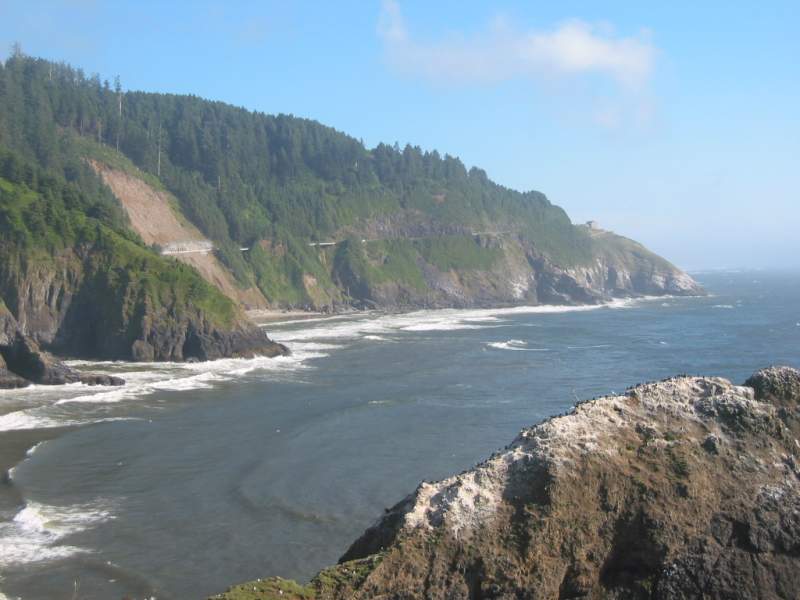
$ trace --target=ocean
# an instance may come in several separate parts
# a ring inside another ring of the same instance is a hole
[[[0,467],[8,470],[0,489],[0,598],[105,600],[118,598],[201,599],[232,584],[273,574],[307,581],[319,568],[333,563],[384,510],[412,492],[421,480],[433,480],[464,470],[511,441],[520,429],[567,410],[578,400],[621,391],[628,386],[681,373],[719,375],[741,383],[757,369],[775,363],[800,367],[800,273],[751,271],[696,273],[711,295],[700,298],[665,298],[619,301],[603,307],[525,307],[504,309],[419,311],[405,314],[361,314],[270,324],[269,335],[291,347],[292,357],[186,364],[71,363],[81,368],[120,374],[129,382],[124,388],[91,388],[73,385],[0,392]]]

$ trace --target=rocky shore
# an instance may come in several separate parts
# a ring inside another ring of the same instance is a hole
[[[159,292],[145,279],[118,282],[102,264],[108,257],[98,248],[69,249],[51,260],[0,261],[0,352],[5,364],[0,365],[0,384],[10,388],[25,384],[12,375],[40,384],[82,383],[109,385],[122,384],[121,380],[101,376],[80,374],[57,360],[54,355],[101,360],[143,361],[202,361],[223,358],[250,358],[257,355],[274,356],[288,353],[288,348],[274,342],[238,308],[216,291],[207,292],[204,305],[203,290],[195,290],[197,302],[183,296],[179,285],[166,283]],[[200,278],[183,267],[188,281],[201,282]]]
[[[71,368],[49,353],[42,350],[36,342],[17,331],[13,338],[5,344],[0,346],[0,389],[11,389],[25,387],[33,383],[44,385],[62,385],[72,383],[81,383],[87,385],[94,385],[117,386],[124,385],[125,381],[121,378],[105,374],[83,373]]]
[[[244,319],[223,330],[201,317],[194,319],[187,317],[177,321],[166,317],[161,321],[146,316],[142,321],[140,337],[132,342],[127,349],[118,344],[120,350],[94,354],[94,358],[111,358],[140,361],[171,360],[175,361],[194,360],[213,360],[221,358],[249,358],[260,355],[269,357],[288,354],[288,348],[269,339],[261,328]],[[24,333],[16,318],[5,306],[0,304],[0,389],[24,388],[32,383],[43,385],[60,385],[72,383],[112,386],[124,385],[124,379],[105,374],[85,373],[71,368],[50,352],[43,349],[43,343],[56,341],[55,346],[80,354],[80,346],[58,344],[58,339],[64,335],[57,326],[40,328],[29,334]],[[54,319],[53,323],[61,323],[63,319]],[[91,327],[86,327],[86,331],[93,332]]]
[[[757,372],[740,386],[721,378],[683,376],[636,386],[624,393],[579,404],[570,412],[523,431],[511,444],[471,470],[436,483],[422,482],[415,492],[390,509],[349,548],[337,565],[321,571],[307,586],[274,577],[233,587],[215,600],[472,598],[519,599],[617,598],[636,599],[708,598],[713,599],[796,598],[800,580],[800,371],[786,367],[774,367]]]

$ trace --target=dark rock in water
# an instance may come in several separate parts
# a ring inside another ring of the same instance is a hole
[[[307,587],[275,578],[237,586],[216,598],[228,600],[287,597],[345,600],[430,598],[559,599],[795,599],[800,587],[800,371],[780,366],[758,372],[741,387],[721,378],[681,377],[638,386],[619,396],[611,396],[580,404],[568,415],[554,418],[522,432],[514,442],[471,470],[439,482],[421,484],[414,493],[388,511],[351,546],[338,565],[322,571]]]
[[[252,358],[256,356],[272,357],[289,354],[289,350],[285,345],[277,343],[271,340],[262,329],[247,322],[243,322],[224,332],[205,327],[202,322],[199,327],[195,324],[188,328],[186,340],[184,347],[185,358],[196,358],[200,360],[213,360],[223,358]]]
[[[4,359],[0,353],[0,389],[15,389],[29,386],[30,382],[16,375],[8,370]]]
[[[118,377],[105,374],[79,373],[79,379],[82,384],[93,386],[97,385],[104,386],[120,386],[125,385],[125,380]]]
[[[34,383],[45,385],[60,385],[79,382],[91,385],[122,385],[126,382],[120,378],[101,374],[91,374],[81,373],[69,367],[48,352],[42,350],[36,342],[21,333],[17,332],[13,341],[10,345],[0,347],[0,351],[10,371]]]
[[[130,354],[133,360],[146,362],[156,360],[179,361],[204,361],[225,358],[251,358],[257,356],[272,357],[289,354],[288,347],[271,340],[262,329],[246,320],[242,320],[224,329],[214,325],[205,319],[199,317],[177,321],[167,319],[148,321],[144,324],[142,336],[132,344]]]
[[[11,371],[35,383],[47,385],[56,385],[79,382],[79,374],[48,353],[41,350],[38,343],[18,332],[10,345],[3,348],[2,353]]]

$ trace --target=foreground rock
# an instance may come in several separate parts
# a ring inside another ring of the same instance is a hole
[[[703,598],[716,599],[797,598],[800,576],[800,371],[788,368],[772,368],[758,372],[740,387],[720,378],[683,377],[637,386],[623,395],[606,397],[579,405],[570,413],[524,431],[512,444],[472,470],[436,483],[426,483],[390,510],[352,545],[338,565],[321,572],[307,587],[280,579],[261,580],[236,587],[215,598],[230,600],[281,598],[359,599],[462,598],[532,599],[602,598]]]
[[[10,345],[0,346],[0,354],[4,360],[0,366],[4,370],[13,372],[11,376],[22,381],[22,385],[8,387],[23,387],[27,385],[26,381],[44,385],[61,385],[71,383],[83,383],[89,385],[106,385],[115,386],[124,385],[125,381],[120,378],[104,374],[81,373],[69,367],[49,353],[41,350],[37,343],[18,332]],[[2,386],[2,380],[0,376],[0,386]]]

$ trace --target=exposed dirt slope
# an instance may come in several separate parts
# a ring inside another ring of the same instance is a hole
[[[339,565],[323,571],[307,586],[294,586],[280,579],[263,580],[236,587],[217,598],[228,600],[289,598],[344,599],[586,599],[797,599],[800,585],[800,371],[784,367],[761,370],[740,387],[720,378],[683,377],[637,386],[625,394],[583,403],[570,413],[523,431],[514,442],[475,468],[437,483],[422,483],[415,492],[394,507],[350,547]]]
[[[199,241],[204,239],[203,234],[189,222],[180,216],[173,207],[174,201],[167,192],[154,189],[144,181],[125,172],[92,160],[91,165],[102,178],[122,204],[130,219],[132,228],[137,232],[145,243],[161,245],[178,242]],[[268,302],[257,288],[243,289],[237,285],[231,274],[217,259],[213,254],[192,253],[173,255],[176,259],[192,266],[210,283],[246,309],[262,309],[268,307]]]
[[[230,273],[216,258],[213,254],[180,254],[174,256],[179,260],[194,267],[206,281],[214,285],[230,298],[237,302],[246,310],[253,310],[264,309],[268,307],[268,302],[261,292],[255,287],[243,289],[238,286]]]

